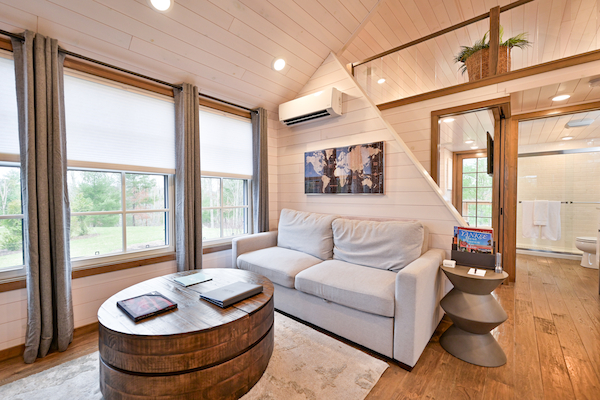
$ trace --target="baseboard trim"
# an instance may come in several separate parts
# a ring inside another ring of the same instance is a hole
[[[1,350],[0,351],[0,363],[9,359],[21,356],[24,353],[25,347],[24,343],[16,346]],[[74,329],[73,336],[75,338],[92,332],[98,330],[99,322],[95,322]]]
[[[383,361],[395,364],[406,371],[411,372],[414,367],[409,366],[405,364],[394,359],[372,350],[355,342],[348,340],[348,339],[331,332],[297,317],[275,308],[275,311],[287,317],[312,328],[318,331],[335,339],[345,343],[352,347],[356,348],[370,355]]]

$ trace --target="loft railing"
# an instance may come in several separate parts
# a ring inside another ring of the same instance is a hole
[[[409,102],[468,89],[575,64],[600,59],[600,37],[598,33],[600,26],[600,0],[561,0],[559,5],[557,0],[521,0],[502,7],[494,7],[488,12],[458,24],[352,64],[352,73],[363,88],[382,110]],[[472,54],[465,65],[464,73],[458,69],[464,64],[454,60],[464,47],[471,47],[485,37],[488,49]],[[530,44],[521,48],[500,47],[500,43],[523,33]]]

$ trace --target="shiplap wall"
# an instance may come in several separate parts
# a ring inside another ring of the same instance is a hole
[[[381,217],[420,220],[431,229],[430,242],[432,247],[450,250],[453,226],[461,223],[461,217],[447,205],[437,187],[426,172],[382,117],[379,111],[332,53],[310,79],[298,96],[304,96],[332,86],[343,92],[343,116],[294,127],[279,126],[277,141],[278,178],[278,212],[283,208],[332,214],[371,217]],[[304,152],[371,142],[385,141],[385,195],[304,195]],[[273,216],[272,226],[276,225],[276,216]]]

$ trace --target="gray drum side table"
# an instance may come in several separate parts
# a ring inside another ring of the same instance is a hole
[[[487,269],[485,276],[468,275],[469,267],[456,265],[456,268],[440,267],[455,287],[441,300],[440,304],[454,324],[440,337],[440,344],[447,352],[464,361],[477,365],[487,367],[496,367],[504,365],[507,360],[505,353],[492,335],[490,331],[504,322],[508,317],[505,311],[490,293],[509,276],[505,271],[499,274]]]

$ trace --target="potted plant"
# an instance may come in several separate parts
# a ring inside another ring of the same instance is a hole
[[[478,40],[473,46],[461,46],[461,51],[455,58],[455,62],[464,64],[459,69],[463,75],[466,70],[468,73],[469,81],[475,81],[489,76],[489,48],[488,31],[479,42]],[[522,49],[531,45],[532,43],[526,39],[526,33],[522,33],[510,38],[506,41],[502,41],[503,31],[502,26],[499,33],[498,66],[497,72],[498,74],[510,71],[511,59],[511,49],[515,47]]]

